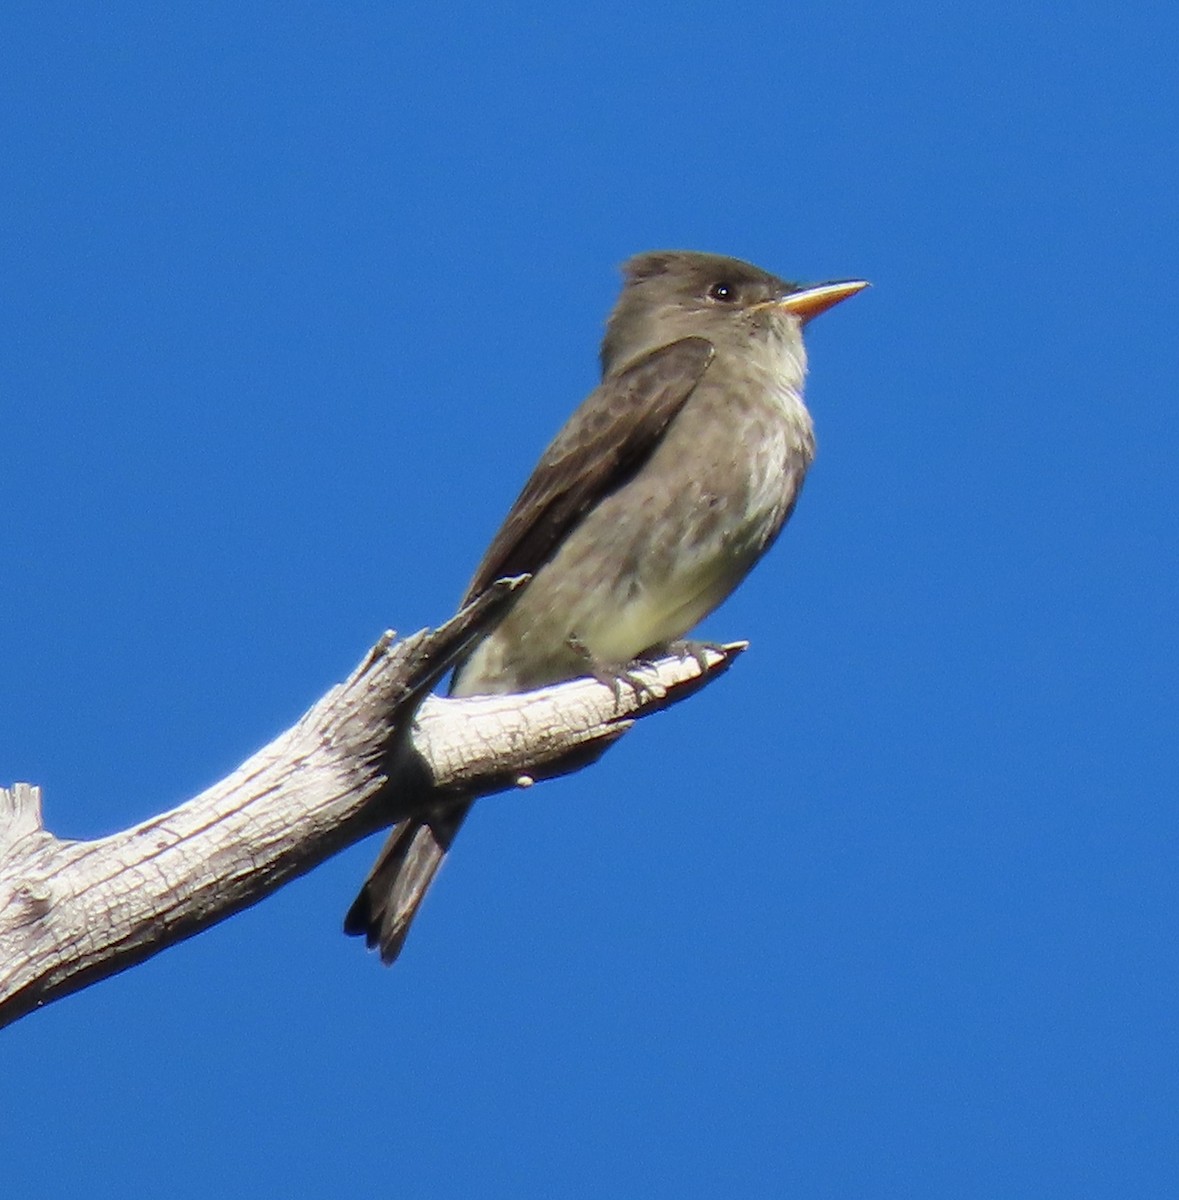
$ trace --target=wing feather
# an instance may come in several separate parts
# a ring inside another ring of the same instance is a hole
[[[471,601],[498,578],[524,573],[534,573],[550,559],[568,532],[600,500],[627,482],[649,458],[671,422],[698,384],[713,357],[714,350],[708,339],[691,337],[661,347],[600,384],[568,421],[542,456],[477,569],[463,603]]]

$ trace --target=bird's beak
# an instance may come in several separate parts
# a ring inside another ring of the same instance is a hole
[[[822,284],[800,290],[790,294],[775,302],[776,306],[784,309],[797,316],[803,324],[870,285],[865,280],[850,280]]]

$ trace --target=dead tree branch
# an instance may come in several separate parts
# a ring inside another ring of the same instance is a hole
[[[426,695],[449,665],[509,602],[514,582],[504,582],[445,626],[396,642],[387,634],[346,681],[331,690],[294,725],[224,779],[185,804],[125,831],[90,841],[63,841],[42,828],[40,790],[24,783],[0,791],[0,1028],[43,1004],[126,968],[260,900],[278,887],[394,819],[431,807],[450,795],[482,796],[578,769],[592,762],[639,718],[680,700],[726,669],[743,645],[707,651],[703,660],[669,658],[638,671],[643,690],[622,687],[620,696],[595,680],[579,680],[530,694],[453,700]]]

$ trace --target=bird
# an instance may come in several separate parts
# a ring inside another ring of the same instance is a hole
[[[632,664],[656,657],[675,645],[728,596],[769,548],[794,510],[816,449],[813,422],[802,398],[807,362],[801,331],[808,321],[869,285],[856,279],[803,287],[734,257],[691,251],[649,251],[623,264],[623,287],[608,319],[600,349],[601,379],[543,453],[477,568],[462,603],[471,602],[499,578],[528,573],[532,578],[504,618],[472,647],[453,673],[449,693],[455,697],[523,692],[589,674],[618,685]],[[396,960],[417,910],[472,805],[460,799],[396,823],[345,920],[345,933],[364,936],[386,964]]]

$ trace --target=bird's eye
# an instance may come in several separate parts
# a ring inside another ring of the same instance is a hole
[[[733,284],[727,281],[718,281],[709,287],[707,293],[708,298],[714,301],[722,303],[731,303],[736,299],[737,289]]]

